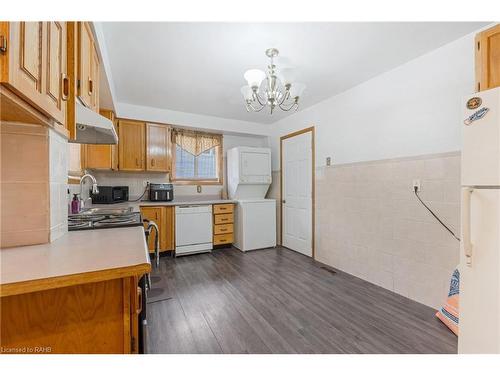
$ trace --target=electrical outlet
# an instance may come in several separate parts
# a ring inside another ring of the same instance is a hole
[[[413,182],[413,187],[414,191],[416,187],[418,193],[419,191],[420,193],[421,188],[420,179],[414,179]]]
[[[197,185],[197,193],[202,193],[202,186],[201,185]]]
[[[331,157],[327,157],[326,160],[326,166],[331,166]]]

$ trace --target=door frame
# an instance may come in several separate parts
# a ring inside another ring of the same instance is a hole
[[[311,259],[315,260],[315,127],[311,125],[310,127],[290,133],[280,137],[280,192],[279,196],[280,214],[280,245],[283,246],[283,206],[282,202],[283,192],[283,141],[289,138],[311,132],[312,171],[311,175],[312,183],[311,187],[312,191],[311,204],[312,205],[311,209],[312,219],[311,217],[312,228],[311,237],[312,255]]]

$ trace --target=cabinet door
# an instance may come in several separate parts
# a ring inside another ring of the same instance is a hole
[[[175,206],[168,206],[167,207],[163,207],[164,211],[163,223],[162,227],[163,233],[161,237],[162,241],[161,244],[161,249],[165,251],[171,250],[175,250]]]
[[[85,160],[85,168],[90,169],[111,170],[116,169],[116,145],[96,145],[89,144],[81,146],[84,148]],[[98,113],[114,122],[114,113],[110,110],[103,110]]]
[[[6,52],[2,53],[2,81],[14,88],[16,92],[39,108],[42,109],[42,88],[43,72],[42,68],[43,62],[43,53],[42,49],[44,38],[44,32],[45,26],[43,22],[6,22],[2,24],[5,29],[5,33],[4,37],[8,39]]]
[[[69,93],[69,84],[66,73],[66,24],[63,22],[46,22],[46,62],[44,71],[46,79],[44,82],[44,91],[47,101],[46,109],[54,119],[62,124],[66,123],[65,122],[66,101]]]
[[[146,162],[146,168],[148,171],[169,172],[170,170],[170,134],[169,127],[159,124],[152,124],[148,123],[146,126],[146,151],[147,155]]]
[[[119,153],[119,169],[126,171],[141,171],[145,169],[145,123],[126,120],[119,120],[119,141],[118,145]]]
[[[99,90],[100,68],[100,61],[98,56],[96,44],[94,42],[91,50],[92,54],[91,59],[90,90],[91,96],[91,107],[94,111],[99,112]]]
[[[6,78],[8,83],[28,99],[40,105],[40,95],[42,91],[42,85],[43,73],[42,69],[43,57],[42,49],[43,41],[44,26],[43,22],[11,22],[9,26],[10,35],[9,39],[8,51],[10,59],[8,66],[9,74]]]
[[[90,169],[112,170],[112,163],[111,145],[93,145],[89,144],[85,146],[85,168]]]
[[[475,67],[476,73],[476,90],[481,91],[500,86],[500,25],[497,25],[476,35]]]
[[[68,85],[63,91],[62,84],[68,82],[63,78],[66,71],[66,24],[62,22],[11,22],[2,24],[2,36],[8,39],[7,49],[2,55],[1,81],[8,85],[21,97],[48,117],[62,124],[65,124],[65,113]]]
[[[92,81],[91,72],[92,60],[93,36],[89,22],[78,22],[78,60],[77,79],[78,95],[84,105],[90,108],[92,107]]]
[[[160,238],[159,241],[160,249],[163,249],[162,242],[164,242],[162,232],[164,232],[163,227],[164,227],[162,219],[162,207],[141,207],[140,209],[143,219],[147,219],[155,222],[159,229],[159,234]],[[154,251],[154,234],[148,238],[148,247],[151,253]],[[147,226],[145,223],[144,227],[146,228]]]

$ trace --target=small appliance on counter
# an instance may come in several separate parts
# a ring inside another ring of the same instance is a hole
[[[162,183],[158,184],[154,183],[151,183],[149,187],[149,200],[152,201],[172,201],[174,198],[173,189],[173,185],[171,184]]]
[[[129,200],[129,186],[98,186],[98,194],[91,194],[92,202],[94,204],[110,204],[124,202]]]

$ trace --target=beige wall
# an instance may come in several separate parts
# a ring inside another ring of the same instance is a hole
[[[417,200],[412,191],[413,179],[421,179],[421,196],[459,236],[460,192],[460,153],[441,154],[316,168],[316,260],[432,307],[437,308],[443,303],[448,291],[450,275],[459,262],[459,244],[425,209]],[[268,196],[279,198],[279,172],[273,172],[273,184]]]
[[[1,247],[6,247],[45,243],[49,241],[49,165],[48,161],[49,147],[47,128],[39,126],[24,124],[0,122],[1,132],[1,185],[0,189],[1,233]]]
[[[62,236],[67,230],[67,140],[57,132],[44,126],[18,123],[1,122],[1,188],[0,192],[1,212],[1,247],[19,246],[46,243]]]
[[[436,308],[442,304],[447,294],[450,275],[459,262],[459,244],[425,209],[417,200],[412,191],[412,180],[421,179],[421,197],[459,235],[460,193],[460,154],[454,153],[414,158],[408,158],[321,168],[317,172],[316,203],[316,256],[318,260],[417,301]]]

